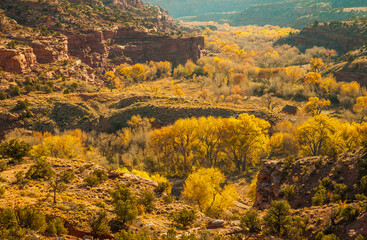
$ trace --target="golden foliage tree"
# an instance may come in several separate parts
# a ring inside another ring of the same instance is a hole
[[[342,144],[340,137],[339,130],[340,123],[336,120],[325,115],[321,114],[309,119],[300,126],[297,130],[297,139],[300,146],[301,151],[302,155],[307,156],[312,156],[325,155],[332,149],[338,150]]]
[[[330,106],[330,100],[320,99],[317,97],[310,97],[308,102],[307,103],[305,107],[305,109],[307,112],[312,114],[313,116],[321,114],[321,111],[328,106]]]
[[[360,122],[362,122],[367,114],[367,96],[361,96],[356,99],[356,102],[354,106],[353,105],[353,110],[358,113],[360,114]]]
[[[189,175],[185,182],[183,196],[186,200],[198,206],[200,210],[204,212],[208,215],[214,217],[219,217],[221,213],[229,208],[234,205],[238,197],[238,194],[235,187],[232,185],[227,185],[223,188],[220,186],[226,181],[225,177],[218,169],[214,168],[201,168]]]
[[[245,171],[250,159],[255,160],[259,153],[265,149],[268,139],[268,129],[270,128],[270,124],[266,121],[255,117],[256,116],[245,114],[241,114],[236,118],[231,118],[224,122],[224,136],[223,140],[226,146],[228,155],[234,163],[236,167],[239,171]]]
[[[321,58],[312,58],[310,61],[310,65],[311,71],[316,72],[320,72],[323,68],[325,65],[325,64]]]

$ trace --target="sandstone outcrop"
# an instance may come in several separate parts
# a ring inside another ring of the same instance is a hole
[[[28,42],[33,49],[34,54],[36,55],[37,61],[39,63],[51,63],[57,61],[64,60],[68,59],[68,47],[67,45],[68,41],[66,37],[65,36],[61,36],[57,37],[40,37],[34,40]]]
[[[65,33],[68,38],[68,44],[69,54],[80,59],[85,63],[94,67],[98,67],[108,63],[107,58],[113,63],[118,64],[125,62],[132,63],[144,63],[148,61],[169,61],[176,65],[186,63],[187,60],[197,61],[204,53],[204,37],[173,38],[151,34],[143,31],[132,28],[120,28],[113,30],[106,30],[102,31],[96,30],[92,30],[80,33]]]
[[[23,48],[12,49],[0,48],[0,67],[5,71],[17,73],[23,73],[28,72],[31,70],[31,66],[36,63],[36,57],[33,52],[32,48],[21,47]]]
[[[279,200],[285,197],[281,190],[282,187],[287,185],[295,187],[295,195],[289,203],[294,208],[310,207],[313,204],[311,199],[316,192],[315,188],[319,185],[319,181],[325,178],[329,178],[331,183],[329,192],[333,193],[333,186],[338,183],[342,183],[348,186],[349,190],[348,195],[352,199],[358,190],[353,186],[358,184],[358,161],[365,156],[362,151],[344,153],[338,156],[336,160],[325,157],[317,157],[299,158],[294,160],[290,158],[279,160],[264,160],[262,169],[259,173],[254,206],[261,209],[265,209],[272,200]]]

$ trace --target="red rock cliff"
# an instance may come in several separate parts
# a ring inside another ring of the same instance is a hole
[[[93,30],[87,31],[80,33],[65,33],[68,38],[68,44],[69,54],[80,59],[85,63],[94,67],[103,66],[109,62],[113,62],[117,64],[125,62],[138,63],[144,63],[148,61],[169,61],[176,65],[185,63],[189,60],[196,61],[204,54],[204,37],[173,38],[150,34],[130,28],[120,28],[112,31],[107,30],[103,31]],[[116,58],[121,60],[116,62]]]

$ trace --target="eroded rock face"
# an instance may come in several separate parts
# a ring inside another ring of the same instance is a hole
[[[52,63],[56,61],[64,60],[68,59],[68,44],[67,46],[68,41],[66,37],[65,36],[61,36],[56,38],[46,37],[40,38],[29,42],[31,47],[33,48],[33,51],[36,56],[38,64],[39,63]]]
[[[258,208],[263,209],[269,205],[271,201],[284,199],[284,194],[280,191],[283,185],[289,185],[295,187],[295,194],[293,198],[288,201],[293,208],[311,207],[312,203],[312,198],[316,192],[315,188],[319,185],[319,181],[325,178],[329,178],[331,184],[327,190],[332,193],[334,184],[341,183],[347,185],[350,190],[347,196],[353,198],[357,190],[353,185],[358,184],[358,160],[363,157],[363,151],[353,153],[344,153],[338,156],[337,159],[330,159],[326,157],[315,157],[299,158],[294,160],[290,159],[272,160],[264,160],[262,169],[259,173],[254,206]]]
[[[36,63],[36,57],[33,52],[33,48],[22,48],[12,49],[0,48],[0,67],[5,71],[16,73],[25,73],[30,71],[31,70],[31,66]]]
[[[118,64],[125,62],[132,63],[144,63],[148,61],[170,61],[174,65],[186,63],[188,59],[196,62],[204,53],[204,37],[172,38],[166,36],[152,35],[146,32],[136,30],[132,28],[120,28],[113,31],[103,31],[93,30],[80,33],[65,33],[68,38],[68,44],[69,54],[80,59],[85,63],[94,67],[99,67],[111,62]]]
[[[86,31],[81,33],[65,33],[68,39],[68,49],[70,55],[79,58],[83,62],[91,66],[95,67],[100,66],[103,61],[108,55],[107,48],[107,44],[104,39],[102,31],[95,30]]]

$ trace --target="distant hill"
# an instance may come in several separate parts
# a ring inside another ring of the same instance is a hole
[[[249,25],[253,24],[260,25],[266,25],[266,24],[282,26],[290,26],[298,28],[301,28],[317,20],[321,22],[324,22],[336,20],[343,20],[367,15],[367,1],[363,0],[290,0],[292,1],[287,1],[265,4],[261,4],[249,7],[240,13],[235,14],[228,18],[233,25]]]
[[[166,9],[173,17],[189,21],[208,21],[227,22],[233,25],[268,25],[289,26],[299,28],[303,28],[316,20],[323,22],[338,20],[344,20],[367,15],[367,0],[203,0],[199,1],[195,0],[142,0],[147,3],[156,4]]]
[[[195,0],[143,0],[144,2],[158,5],[166,9],[169,13],[171,15],[176,18],[180,17],[191,16],[196,16],[203,15],[211,13],[226,12],[241,11],[253,5],[258,4],[269,3],[273,2],[277,2],[280,0],[199,0],[201,1]]]

